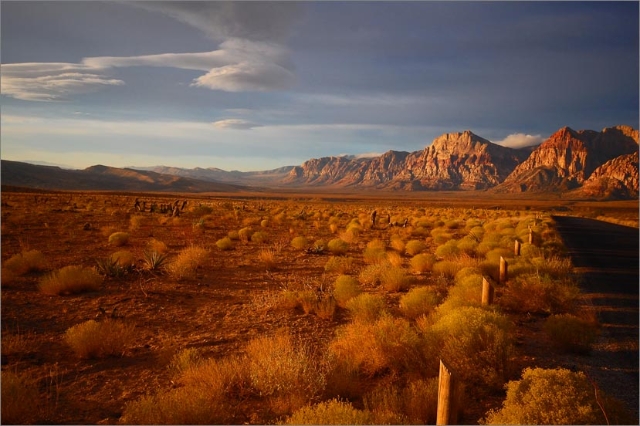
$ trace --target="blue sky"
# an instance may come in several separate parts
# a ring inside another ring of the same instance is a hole
[[[623,123],[638,128],[639,83],[638,2],[82,2],[1,2],[1,158],[42,162],[82,168],[99,163],[116,167],[135,166],[218,167],[227,170],[263,170],[301,163],[310,158],[342,154],[371,155],[389,150],[420,151],[440,134],[469,130],[491,141],[512,147],[540,142],[561,127],[598,130]]]

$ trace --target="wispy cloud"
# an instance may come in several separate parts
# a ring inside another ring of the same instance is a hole
[[[224,120],[220,120],[212,123],[215,128],[222,129],[248,130],[257,127],[261,127],[261,125],[246,120],[240,119],[226,119]]]
[[[543,142],[544,138],[540,135],[531,135],[519,133],[508,135],[505,139],[498,141],[493,141],[497,144],[505,147],[516,148],[520,148],[530,146],[537,145]]]
[[[95,91],[106,86],[114,86],[123,85],[124,81],[105,76],[100,69],[89,65],[66,63],[23,63],[19,64],[1,64],[2,78],[0,82],[1,94],[18,99],[33,101],[48,101],[65,100],[73,95]]]

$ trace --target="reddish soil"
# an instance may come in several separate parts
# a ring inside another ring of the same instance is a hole
[[[120,249],[130,250],[139,259],[151,237],[165,242],[172,256],[192,244],[201,245],[211,249],[212,255],[194,279],[180,281],[139,269],[120,279],[106,279],[100,291],[69,296],[47,296],[38,291],[37,284],[43,273],[31,273],[2,284],[2,369],[28,373],[38,380],[45,410],[37,422],[64,424],[118,424],[125,404],[145,394],[175,386],[166,365],[178,349],[189,347],[201,348],[205,356],[221,357],[241,352],[248,341],[286,326],[319,348],[333,337],[336,327],[348,321],[346,313],[339,310],[332,320],[324,320],[300,311],[272,309],[271,299],[274,293],[284,287],[305,282],[315,286],[330,283],[334,278],[324,276],[324,266],[329,256],[308,254],[289,245],[293,233],[327,241],[333,237],[325,221],[318,226],[313,217],[303,220],[271,221],[265,229],[271,238],[267,244],[237,243],[231,251],[218,250],[214,243],[232,230],[239,230],[247,223],[284,208],[290,218],[305,208],[307,212],[347,212],[350,218],[377,208],[380,215],[402,208],[410,209],[425,208],[425,201],[333,200],[288,198],[241,200],[190,197],[191,206],[203,202],[215,205],[214,217],[206,219],[204,229],[192,226],[200,216],[185,210],[179,221],[162,224],[162,215],[147,213],[139,226],[130,230],[134,194],[6,194],[2,193],[2,262],[25,249],[39,250],[46,256],[49,271],[73,264],[88,266]],[[100,308],[117,314],[136,326],[137,342],[121,357],[85,360],[78,359],[63,341],[64,332],[72,326],[97,317]],[[517,353],[513,360],[511,379],[518,379],[522,368],[529,366],[553,367],[571,364],[581,366],[583,360],[560,354],[550,348],[541,331],[542,318],[520,315],[513,318],[517,326]],[[489,409],[499,407],[505,393],[470,398],[463,422],[476,423]],[[262,423],[276,420],[264,406],[256,405],[236,423]],[[269,271],[258,261],[258,252],[281,241],[276,267]],[[367,241],[377,238],[388,240],[389,229],[366,229],[352,249],[354,253],[361,253]],[[109,245],[105,227],[130,232],[131,238],[127,247],[117,248]],[[366,290],[384,294],[391,309],[396,309],[400,295],[372,288]],[[428,283],[436,278],[428,276],[416,276],[416,285]],[[153,195],[156,202],[173,202],[177,197]],[[600,357],[598,350],[588,358]]]

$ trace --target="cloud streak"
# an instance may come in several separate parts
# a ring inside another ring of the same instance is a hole
[[[252,129],[256,127],[261,127],[261,125],[246,120],[240,119],[226,119],[224,120],[220,120],[212,123],[215,128],[222,129],[247,130]]]
[[[498,141],[493,142],[504,147],[515,148],[520,148],[537,145],[541,144],[545,139],[540,135],[531,135],[519,133],[508,135],[505,139]]]

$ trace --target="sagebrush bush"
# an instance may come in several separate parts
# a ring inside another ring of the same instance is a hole
[[[404,241],[398,236],[395,236],[391,238],[390,246],[399,253],[404,253],[406,245]]]
[[[328,401],[319,403],[315,405],[302,407],[291,415],[283,424],[296,425],[363,425],[375,423],[371,412],[356,409],[349,403],[335,399]]]
[[[363,253],[363,259],[365,263],[370,264],[379,263],[383,263],[387,261],[385,250],[377,247],[366,247]]]
[[[464,380],[472,384],[498,388],[502,386],[512,348],[510,333],[512,326],[508,319],[503,315],[476,307],[463,307],[443,313],[428,332],[428,340],[431,346],[439,350],[439,358],[445,360],[452,369]]]
[[[94,320],[90,320],[72,327],[67,330],[64,337],[66,342],[76,354],[79,358],[99,358],[114,355],[121,355],[124,351],[131,343],[135,337],[135,331],[133,325],[120,321],[108,319],[100,322]]]
[[[591,347],[597,338],[598,330],[597,324],[593,321],[588,320],[569,314],[561,314],[548,317],[545,321],[543,329],[555,346],[572,353],[588,353],[591,349]]]
[[[228,236],[220,239],[216,241],[216,245],[219,249],[224,251],[231,250],[233,247],[233,241]]]
[[[374,322],[357,321],[341,327],[337,330],[336,337],[329,343],[329,350],[335,356],[336,362],[343,364],[347,369],[356,370],[367,376],[371,376],[387,370],[397,373],[408,371],[419,371],[423,366],[422,354],[420,349],[421,343],[420,337],[407,320],[386,315],[382,315],[379,319]]]
[[[414,319],[422,315],[429,314],[436,307],[439,302],[439,298],[436,292],[432,288],[423,286],[414,288],[400,298],[399,307],[402,313],[409,318]]]
[[[418,379],[409,381],[404,388],[397,385],[386,385],[380,386],[363,397],[365,407],[374,415],[376,424],[435,424],[437,413],[438,391],[438,378],[432,378],[427,380]]]
[[[6,260],[3,264],[3,269],[5,269],[16,275],[23,275],[33,271],[41,271],[46,269],[46,261],[44,256],[39,250],[28,250],[17,254]]]
[[[190,246],[180,251],[177,257],[167,268],[170,274],[174,277],[178,279],[195,277],[198,268],[202,267],[208,258],[209,256],[209,251],[202,247],[196,246]]]
[[[501,409],[490,411],[484,420],[483,424],[522,424],[541,425],[564,424],[630,424],[622,418],[624,414],[617,406],[616,402],[599,391],[594,393],[594,388],[583,372],[573,372],[567,369],[560,369],[527,368],[523,371],[521,380],[511,381],[506,385],[507,395]],[[607,414],[608,419],[604,417],[599,403],[603,405],[604,410]]]
[[[353,271],[355,264],[355,259],[351,257],[335,256],[331,256],[327,261],[324,267],[325,272],[343,274],[347,274]]]
[[[240,236],[239,231],[229,231],[227,235],[232,241],[236,241],[240,240]]]
[[[367,266],[362,270],[358,276],[359,282],[364,285],[373,286],[377,285],[380,281],[383,272],[391,266],[387,263],[375,263]]]
[[[292,247],[296,249],[301,250],[305,249],[309,244],[309,242],[306,238],[302,236],[298,236],[298,237],[293,238],[290,243]]]
[[[263,231],[257,231],[252,234],[250,238],[252,242],[260,244],[266,243],[267,242],[269,237],[267,233]]]
[[[196,348],[185,348],[174,355],[171,360],[169,365],[169,369],[174,377],[179,377],[187,371],[196,368],[203,360],[200,351]]]
[[[45,294],[56,295],[72,294],[87,291],[95,291],[99,289],[103,280],[101,276],[92,268],[87,268],[77,265],[70,265],[53,272],[43,277],[38,284],[40,291]]]
[[[249,227],[244,227],[238,231],[238,237],[241,241],[245,242],[249,241],[252,234],[253,234],[253,230]]]
[[[569,278],[558,280],[554,280],[546,276],[541,276],[537,274],[533,274],[527,275],[523,274],[510,279],[507,284],[498,303],[508,309],[519,312],[540,313],[550,313],[555,314],[572,312],[575,308],[576,301],[580,294],[580,290],[576,282]]]
[[[420,274],[426,273],[431,271],[437,259],[434,255],[425,253],[421,253],[412,257],[410,263],[412,269],[415,273]]]
[[[356,279],[350,276],[346,275],[341,275],[335,280],[334,284],[333,295],[339,307],[346,307],[346,303],[354,297],[358,296],[362,291]]]
[[[349,248],[349,244],[341,238],[336,238],[329,241],[327,245],[327,249],[333,254],[337,255],[341,255],[346,254]]]
[[[402,257],[398,252],[393,251],[389,251],[385,253],[386,261],[390,264],[395,267],[399,267],[403,266],[404,262],[403,258]]]
[[[36,382],[29,376],[25,374],[21,374],[4,369],[1,373],[1,424],[30,424],[36,420],[37,412],[40,399]]]
[[[130,234],[125,232],[115,232],[110,235],[108,239],[109,244],[110,244],[117,247],[126,245],[128,243],[130,236]]]
[[[147,244],[147,250],[151,252],[154,251],[162,254],[167,253],[168,249],[167,245],[163,242],[154,238],[152,238]]]
[[[459,271],[461,269],[465,267],[465,265],[458,261],[450,260],[443,260],[435,263],[432,267],[432,272],[437,274],[441,274],[448,277],[453,278]]]
[[[417,240],[411,240],[405,244],[405,253],[411,256],[414,256],[425,250],[427,248],[425,243],[423,241]]]
[[[324,390],[325,378],[308,345],[296,340],[286,331],[279,331],[275,336],[257,338],[249,343],[246,350],[247,357],[249,378],[252,388],[264,397],[269,397],[272,409],[280,414],[289,413],[302,407]]]
[[[402,268],[389,265],[389,266],[383,268],[380,275],[380,283],[384,289],[390,292],[396,292],[401,291],[407,288],[411,281],[405,270]]]
[[[355,321],[369,322],[374,321],[380,317],[385,312],[386,306],[383,296],[375,295],[368,293],[362,293],[348,300],[345,305],[350,312],[352,319]]]
[[[134,268],[136,261],[135,255],[129,251],[124,250],[120,250],[111,254],[110,258],[120,266],[126,269]]]
[[[440,258],[447,259],[454,259],[460,254],[460,250],[457,245],[457,240],[448,240],[448,241],[440,245],[436,248],[435,255]]]

